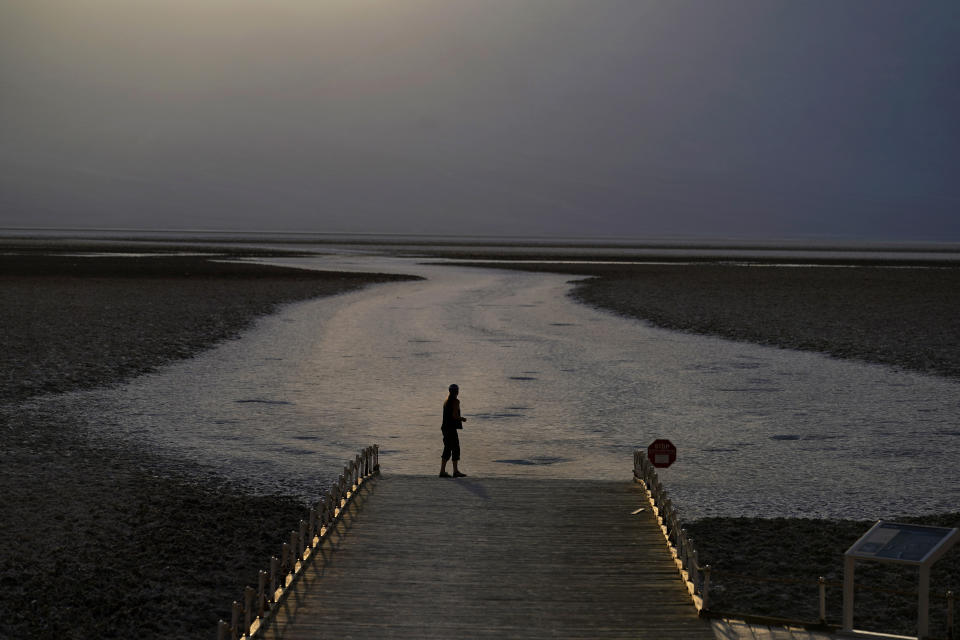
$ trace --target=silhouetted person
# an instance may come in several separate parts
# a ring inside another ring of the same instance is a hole
[[[459,387],[455,384],[451,384],[449,388],[449,394],[443,405],[443,420],[441,428],[443,436],[443,445],[442,462],[439,477],[444,478],[451,477],[446,470],[447,461],[452,458],[453,464],[453,478],[467,476],[458,470],[458,463],[460,456],[460,444],[457,430],[462,428],[462,423],[467,420],[460,415],[460,404],[458,398]]]

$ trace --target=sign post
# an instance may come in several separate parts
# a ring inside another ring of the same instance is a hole
[[[657,468],[667,468],[677,460],[677,450],[670,440],[666,439],[657,439],[648,446],[647,453],[648,460]]]
[[[853,634],[854,600],[854,573],[856,560],[869,560],[890,563],[911,565],[919,567],[918,638],[922,639],[928,635],[929,623],[929,579],[931,566],[960,539],[960,531],[955,528],[949,528],[903,524],[879,521],[845,552],[843,599],[843,631]]]

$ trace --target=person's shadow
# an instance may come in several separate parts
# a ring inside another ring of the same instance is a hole
[[[485,500],[490,498],[485,486],[479,482],[462,478],[459,478],[454,482],[462,488]]]

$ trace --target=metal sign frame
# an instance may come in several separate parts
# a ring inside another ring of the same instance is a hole
[[[929,579],[931,566],[947,552],[960,538],[960,530],[953,528],[903,524],[879,520],[844,553],[843,630],[849,633],[853,632],[854,586],[855,560],[861,560],[917,566],[919,570],[918,637],[923,639],[929,632]]]

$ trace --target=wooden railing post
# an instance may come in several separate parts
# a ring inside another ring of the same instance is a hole
[[[253,615],[255,592],[251,585],[244,588],[244,620],[243,633],[240,635],[248,635],[251,626],[253,621]]]
[[[257,616],[262,619],[264,616],[267,609],[267,572],[261,569],[258,573],[257,613]]]
[[[234,601],[232,605],[231,628],[230,630],[231,634],[231,640],[239,640],[239,631],[242,607],[238,601]]]
[[[269,579],[270,585],[269,600],[272,604],[274,600],[275,594],[278,588],[278,582],[280,567],[280,559],[273,555],[270,560],[270,574]]]
[[[290,572],[293,573],[296,571],[296,564],[299,559],[298,544],[298,532],[295,530],[291,530],[290,533],[289,543],[290,563],[289,561],[290,568]]]
[[[709,606],[708,601],[709,595],[711,568],[710,564],[702,568],[703,576],[703,581],[701,597],[702,597],[702,610],[708,610]]]
[[[682,548],[678,550],[678,554],[685,566],[689,563],[689,540],[686,529],[682,527],[681,531],[682,543]]]
[[[952,590],[946,592],[947,608],[947,638],[950,640],[955,640],[954,627],[954,594]]]
[[[229,633],[230,631],[228,623],[221,619],[217,623],[217,640],[229,640]]]
[[[665,498],[663,506],[663,514],[662,514],[664,526],[666,527],[669,537],[672,525],[671,520],[672,522],[673,510],[672,502],[669,498]]]
[[[299,551],[298,555],[301,560],[304,558],[305,552],[309,545],[307,538],[307,522],[301,519],[299,523],[298,540],[298,547]]]
[[[282,588],[286,586],[286,577],[292,568],[289,563],[290,551],[290,545],[287,541],[281,544],[281,564],[280,587]]]
[[[826,579],[821,575],[818,579],[819,603],[819,620],[820,624],[826,624]]]
[[[690,567],[688,567],[688,571],[694,578],[693,583],[697,584],[699,580],[700,568],[698,553],[695,546],[692,545],[692,541],[691,539],[692,553],[692,562]]]

